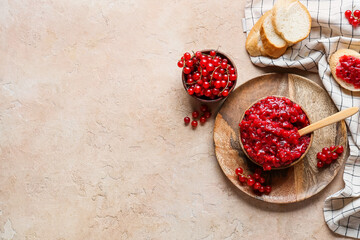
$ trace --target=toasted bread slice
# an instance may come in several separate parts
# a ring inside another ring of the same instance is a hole
[[[336,75],[336,67],[338,66],[339,62],[339,58],[345,55],[349,55],[358,58],[360,58],[360,54],[357,52],[353,50],[349,49],[340,49],[338,50],[330,56],[329,62],[332,75],[333,75],[333,77],[338,83],[340,85],[344,88],[350,90],[350,91],[359,92],[360,90],[359,88],[355,88],[354,85],[351,84],[346,82],[340,78],[339,79]]]
[[[280,57],[286,51],[287,47],[287,43],[282,37],[278,35],[274,29],[274,27],[272,21],[272,15],[270,14],[266,16],[261,26],[260,30],[260,34],[264,49],[266,54],[271,57],[276,58]]]
[[[275,4],[272,11],[272,19],[275,30],[286,42],[290,45],[296,44],[304,39],[309,35],[311,28],[311,17],[306,7],[301,3],[297,0],[278,0]]]
[[[264,20],[267,16],[271,15],[271,11],[267,11],[263,16],[261,16],[259,20],[258,20],[250,31],[246,40],[246,49],[251,56],[258,56],[262,55],[265,56],[266,54],[264,49],[263,44],[260,37],[260,29],[262,24]]]

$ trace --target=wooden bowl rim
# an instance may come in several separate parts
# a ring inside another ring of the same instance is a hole
[[[190,95],[192,97],[200,101],[201,102],[208,103],[212,103],[220,101],[226,99],[232,92],[234,90],[239,76],[238,75],[237,68],[232,58],[230,57],[226,54],[218,50],[210,49],[206,49],[199,51],[202,53],[210,53],[210,51],[214,51],[213,50],[223,58],[223,57],[227,58],[235,70],[235,74],[237,75],[237,78],[234,82],[233,80],[233,85],[229,90],[229,92],[228,96],[215,99],[211,100],[212,99],[203,99],[200,97],[195,96],[197,95]],[[186,81],[184,72],[182,70],[182,82],[185,90],[188,95],[186,84]],[[191,58],[195,57],[195,53],[194,53]]]
[[[247,108],[245,110],[240,119],[240,123],[241,123],[244,117],[247,110],[249,109],[258,102],[268,97],[272,97],[271,96],[280,98],[284,97],[288,99],[294,103],[300,106],[300,107],[304,112],[309,121],[309,126],[312,122],[308,114],[305,110],[300,104],[289,97],[276,95],[268,95],[270,96],[263,97],[255,101]],[[275,168],[272,167],[271,171],[272,170],[280,170],[288,168],[293,166],[298,163],[305,157],[309,150],[313,142],[314,131],[310,135],[310,141],[308,146],[305,152],[301,155],[299,159],[296,160],[290,164],[286,166]],[[250,161],[257,165],[261,167],[264,167],[258,163],[249,156],[247,152],[244,148],[241,138],[241,128],[239,128],[239,140],[241,148]]]

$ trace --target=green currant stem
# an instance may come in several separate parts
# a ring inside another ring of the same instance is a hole
[[[339,147],[340,146],[336,146],[336,148],[332,151],[330,152],[335,152]]]
[[[210,84],[211,84],[213,77],[213,75],[220,66],[220,65],[216,67],[212,73],[211,76],[209,83]]]
[[[248,179],[250,179],[250,176],[248,176],[244,174],[240,174],[239,176],[242,176]]]
[[[218,95],[219,97],[223,92],[228,86],[229,80],[230,82],[229,78],[230,74],[229,76],[228,68],[227,67],[226,72],[228,76],[227,84],[226,85],[223,89]]]

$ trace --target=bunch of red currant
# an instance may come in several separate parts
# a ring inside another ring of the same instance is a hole
[[[202,113],[202,115],[199,120],[200,120],[200,123],[203,124],[205,123],[207,119],[211,117],[211,113],[209,109],[206,105],[201,105],[200,110]],[[192,113],[193,121],[191,123],[192,127],[195,128],[198,126],[198,121],[196,119],[200,116],[199,111],[193,111]],[[190,122],[190,118],[189,117],[185,117],[184,120],[184,122],[187,126]]]
[[[326,165],[324,164],[328,165],[330,164],[338,158],[338,156],[342,154],[344,150],[343,146],[339,145],[340,146],[331,146],[330,148],[326,147],[325,146],[322,150],[322,152],[317,153],[317,160],[318,158],[317,166],[318,168],[322,168]]]
[[[265,183],[265,179],[263,175],[262,176],[262,171],[260,168],[256,169],[254,174],[250,175],[246,175],[243,173],[243,169],[240,167],[236,169],[235,172],[238,177],[238,178],[241,183],[245,183],[254,190],[255,194],[256,193],[264,194],[262,193],[268,194],[270,193],[272,189],[271,186],[267,185],[262,185]]]
[[[187,91],[190,95],[194,95],[203,99],[209,99],[213,100],[218,98],[227,97],[237,78],[236,71],[227,58],[219,56],[216,51],[212,50],[208,54],[198,51],[192,56],[187,52],[183,55],[178,63],[178,67],[183,68],[185,79],[184,79]]]
[[[346,10],[345,12],[345,16],[348,21],[353,27],[357,27],[359,25],[360,21],[360,10],[356,10],[352,12],[351,10]]]

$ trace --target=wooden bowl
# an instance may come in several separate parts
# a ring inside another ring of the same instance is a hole
[[[312,144],[313,140],[313,131],[310,136],[310,141],[308,146],[306,150],[298,159],[294,161],[290,164],[285,166],[279,167],[278,168],[272,167],[272,170],[278,170],[288,168],[292,166],[293,166],[299,162],[305,157],[309,150]],[[241,127],[240,129],[239,139],[240,145],[241,147],[246,156],[254,163],[259,166],[262,167],[262,165],[257,162],[249,156],[243,145],[241,138]],[[244,112],[241,117],[240,122],[241,123],[245,116],[246,111],[249,109],[258,102],[268,97],[270,96],[268,96],[259,99],[251,104]],[[292,101],[293,103],[298,104],[305,114],[308,120],[309,120],[309,124],[311,124],[311,121],[307,113],[302,106],[295,101],[289,98],[290,97],[285,97]],[[274,97],[278,97],[280,98],[285,96],[280,96],[270,95]]]
[[[207,103],[212,103],[220,101],[227,98],[231,93],[235,87],[236,86],[237,78],[234,82],[233,80],[233,85],[229,90],[229,95],[226,97],[221,97],[214,99],[210,99],[206,98],[198,97],[194,94],[193,95],[189,95],[202,102]],[[237,69],[233,60],[227,55],[217,50],[216,49],[216,54],[220,56],[223,60],[225,58],[227,59],[229,64],[232,65],[235,70],[235,73],[238,78]],[[182,80],[185,91],[188,93],[187,91],[186,78],[184,73],[182,71]],[[208,54],[213,50],[209,49],[206,49],[199,52],[203,53]],[[194,56],[195,55],[191,56],[194,57]]]

